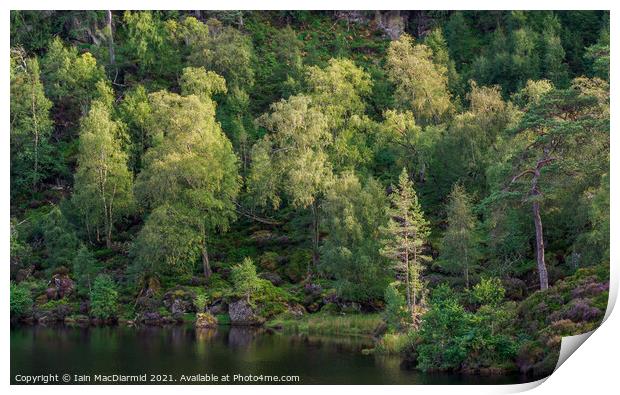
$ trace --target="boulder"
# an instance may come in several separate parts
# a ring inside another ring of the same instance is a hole
[[[299,317],[303,316],[306,312],[305,307],[300,304],[296,303],[292,303],[287,306],[287,312],[291,315],[295,317]]]
[[[48,284],[48,287],[46,291],[46,295],[49,300],[56,300],[61,299],[71,294],[75,288],[75,284],[73,280],[71,280],[67,274],[63,272],[54,274]]]
[[[217,327],[218,322],[216,318],[212,314],[208,313],[204,312],[206,313],[197,313],[196,318],[195,327],[198,328],[212,328]]]
[[[207,312],[214,315],[223,314],[227,312],[228,310],[228,305],[222,299],[218,299],[208,306],[206,309]]]
[[[245,325],[256,326],[261,325],[265,322],[265,318],[262,317],[255,313],[254,309],[250,306],[246,300],[241,299],[234,302],[229,305],[229,314],[232,325]]]
[[[195,312],[196,309],[193,303],[196,296],[194,292],[190,291],[183,287],[175,287],[164,294],[162,301],[164,305],[173,315],[182,314],[190,312]]]
[[[260,273],[259,277],[266,280],[271,282],[274,286],[278,286],[282,284],[283,282],[282,278],[277,273],[273,272],[262,272],[264,273]]]
[[[139,322],[144,324],[147,325],[160,325],[163,323],[162,316],[157,312],[143,312],[139,317]]]

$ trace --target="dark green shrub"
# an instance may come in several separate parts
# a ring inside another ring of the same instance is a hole
[[[101,274],[96,277],[90,296],[91,302],[91,315],[97,318],[104,319],[109,319],[115,317],[118,309],[117,303],[118,299],[118,293],[115,284],[109,275]]]
[[[20,284],[10,283],[10,310],[11,316],[20,317],[25,315],[32,309],[33,300],[31,295],[30,290],[25,284]]]

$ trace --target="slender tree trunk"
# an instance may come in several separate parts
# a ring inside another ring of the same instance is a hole
[[[539,202],[535,200],[533,203],[533,215],[536,233],[537,268],[538,268],[540,283],[540,289],[544,290],[548,289],[548,275],[544,255],[544,249],[543,232],[542,223],[540,215],[540,206]]]
[[[409,316],[412,316],[413,311],[412,306],[411,292],[410,277],[409,251],[408,235],[408,231],[405,231],[405,260],[406,282],[406,289],[407,305]],[[407,218],[405,215],[405,227],[408,223]]]
[[[469,275],[468,258],[467,249],[465,249],[465,259],[464,257],[465,265],[465,273],[466,289],[469,289]]]
[[[412,294],[412,314],[413,312],[413,307],[415,307],[417,302],[417,292],[414,286]],[[413,266],[414,264],[417,269],[417,248],[414,244],[413,251]],[[414,243],[416,238],[416,234],[414,231],[413,237]]]
[[[107,15],[107,26],[109,30],[108,35],[109,33],[108,42],[108,48],[109,52],[110,64],[113,65],[115,64],[115,57],[114,44],[113,33],[112,14],[111,10],[107,10],[106,17]]]
[[[312,252],[312,267],[308,267],[308,274],[311,274],[318,266],[320,258],[319,255],[319,211],[318,202],[316,198],[312,205],[312,213],[313,221],[312,225],[313,229]]]
[[[538,180],[540,176],[540,169],[543,162],[539,161],[538,166],[533,170],[532,186],[530,192],[530,196],[533,202],[532,205],[536,237],[537,268],[538,268],[540,284],[540,289],[544,290],[548,289],[548,275],[546,265],[545,263],[544,250],[543,229],[540,214],[540,204],[539,200],[540,196],[540,192],[538,188]]]
[[[212,270],[210,266],[207,248],[206,246],[206,242],[204,242],[201,251],[201,255],[203,267],[203,272],[206,279],[208,281],[212,274]]]

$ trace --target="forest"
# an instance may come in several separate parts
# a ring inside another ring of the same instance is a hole
[[[189,324],[199,328],[226,325],[262,326],[274,331],[372,337],[375,346],[364,353],[398,355],[409,369],[482,374],[518,373],[535,377],[549,374],[556,365],[561,337],[596,329],[606,312],[609,286],[610,58],[609,11],[12,11],[10,38],[10,309],[12,322],[21,325],[132,326]]]

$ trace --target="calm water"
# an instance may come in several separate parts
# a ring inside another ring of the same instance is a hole
[[[267,375],[272,376],[297,375],[301,384],[507,384],[521,381],[516,377],[485,377],[427,374],[401,368],[399,357],[385,357],[361,354],[361,350],[372,345],[367,338],[334,338],[280,334],[258,329],[231,327],[197,331],[192,328],[177,327],[163,328],[126,328],[120,327],[86,328],[46,327],[36,326],[11,328],[11,382],[15,383],[15,375],[65,374],[90,376],[93,384],[95,374],[108,375],[118,374],[129,375],[147,374],[149,381],[151,374],[170,375],[178,385],[181,375],[213,374],[219,376],[229,374],[232,381],[234,375]]]

